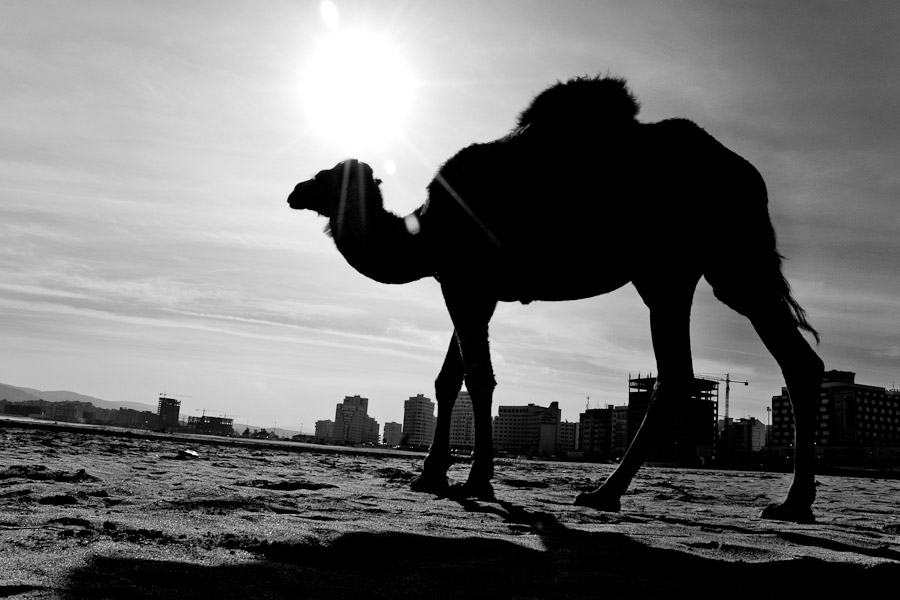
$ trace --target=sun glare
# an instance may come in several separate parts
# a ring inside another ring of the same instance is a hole
[[[413,81],[405,61],[396,46],[385,37],[362,31],[337,31],[337,15],[325,10],[323,2],[323,17],[332,30],[319,44],[307,67],[302,85],[303,100],[311,125],[323,137],[346,150],[381,149],[389,140],[400,132],[403,120],[412,102]]]

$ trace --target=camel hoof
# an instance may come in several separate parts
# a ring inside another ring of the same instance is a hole
[[[423,474],[417,477],[410,482],[410,489],[415,492],[424,493],[430,493],[439,496],[446,496],[450,487],[449,483],[446,476],[439,477],[431,476],[426,476],[424,472]]]
[[[447,495],[450,498],[488,500],[495,500],[492,484],[488,481],[481,483],[474,483],[468,480],[465,484],[455,484],[451,486]]]
[[[620,498],[610,496],[604,493],[600,490],[583,493],[579,494],[574,501],[574,505],[579,506],[584,506],[607,512],[619,512],[621,508]]]
[[[763,519],[786,521],[801,524],[814,524],[816,521],[810,506],[801,506],[785,504],[779,504],[771,505],[762,510],[759,516]]]

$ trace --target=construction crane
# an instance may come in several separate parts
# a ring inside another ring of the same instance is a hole
[[[701,378],[716,381],[725,382],[726,386],[725,395],[725,406],[724,417],[727,424],[729,417],[730,389],[730,382],[742,383],[746,386],[749,385],[749,381],[733,378],[727,373],[724,378],[719,376],[707,375],[700,375]]]
[[[724,377],[709,375],[699,375],[704,379],[722,382],[726,383],[725,399],[725,403],[723,435],[723,456],[729,452],[730,444],[730,425],[729,420],[730,386],[731,382],[742,383],[746,386],[749,385],[749,381],[732,378],[730,374],[726,374]]]
[[[220,409],[208,409],[205,408],[201,409],[195,409],[194,412],[202,412],[201,417],[205,417],[206,410],[210,410],[211,413],[220,413],[222,416],[222,418],[228,418],[227,412]],[[232,417],[233,419],[238,417],[241,415],[234,415],[233,413]]]

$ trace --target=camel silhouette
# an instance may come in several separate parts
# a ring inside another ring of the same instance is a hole
[[[397,285],[432,276],[439,282],[454,328],[443,365],[434,383],[438,409],[435,438],[412,490],[477,498],[492,497],[493,455],[491,404],[495,382],[489,349],[488,326],[498,301],[560,301],[594,297],[632,283],[648,309],[658,377],[650,405],[637,434],[617,468],[596,490],[578,495],[575,503],[607,511],[620,511],[620,499],[680,402],[690,396],[693,376],[689,329],[692,300],[699,278],[705,277],[717,298],[749,320],[783,372],[795,418],[795,477],[784,502],[763,509],[761,517],[802,522],[814,522],[814,428],[824,365],[800,330],[819,336],[790,292],[767,208],[767,190],[757,169],[690,121],[678,118],[645,124],[637,119],[639,105],[622,78],[582,77],[555,84],[539,94],[519,116],[517,125],[502,139],[466,147],[442,165],[428,188],[428,201],[405,218],[387,212],[372,168],[356,160],[347,160],[297,185],[287,200],[292,208],[312,210],[330,219],[327,230],[350,265],[373,280]],[[467,482],[450,487],[448,483],[450,415],[463,381],[471,395],[475,417],[475,448]]]

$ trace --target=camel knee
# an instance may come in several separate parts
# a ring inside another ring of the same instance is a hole
[[[476,369],[467,372],[465,379],[466,387],[475,400],[475,402],[482,402],[486,398],[489,405],[490,399],[497,384],[491,369]]]

